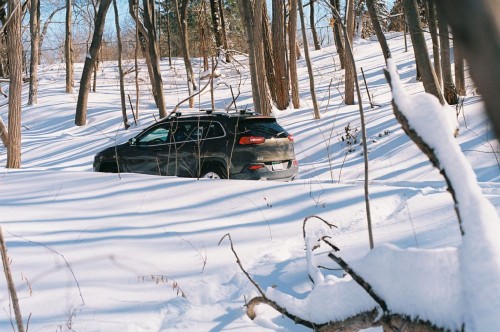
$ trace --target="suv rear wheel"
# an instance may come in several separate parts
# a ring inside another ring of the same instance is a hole
[[[200,178],[221,179],[227,179],[227,172],[226,170],[221,164],[217,163],[211,163],[203,167]]]

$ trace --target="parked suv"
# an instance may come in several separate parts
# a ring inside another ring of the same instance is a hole
[[[108,148],[96,154],[93,166],[95,172],[124,172],[189,177],[244,179],[292,180],[297,176],[298,166],[294,153],[293,136],[280,126],[274,117],[259,115],[243,111],[234,113],[206,111],[179,113],[165,118],[147,128],[126,143]]]

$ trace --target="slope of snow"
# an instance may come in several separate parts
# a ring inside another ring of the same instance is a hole
[[[312,53],[321,119],[313,121],[305,61],[299,60],[301,108],[274,112],[280,123],[296,137],[295,149],[299,164],[299,179],[290,183],[222,180],[214,181],[129,174],[100,174],[91,172],[94,153],[128,139],[153,122],[157,111],[147,85],[147,70],[141,69],[140,119],[126,132],[122,126],[116,63],[104,63],[99,72],[97,92],[90,94],[87,126],[74,127],[77,94],[64,94],[64,66],[42,67],[38,105],[23,107],[22,170],[5,169],[6,149],[0,146],[0,220],[7,246],[25,325],[29,321],[29,331],[77,330],[82,331],[308,331],[262,305],[254,322],[246,316],[244,304],[259,293],[241,271],[226,239],[218,243],[229,232],[242,265],[263,289],[284,301],[292,309],[320,322],[344,318],[356,312],[372,308],[377,305],[327,257],[327,248],[315,251],[314,260],[320,265],[334,270],[320,269],[325,279],[314,287],[309,278],[302,229],[304,218],[316,214],[339,228],[328,229],[318,220],[307,221],[307,235],[327,234],[340,249],[339,254],[365,277],[387,302],[390,309],[427,319],[454,330],[464,322],[496,323],[487,319],[500,310],[497,297],[471,309],[476,300],[463,296],[479,289],[490,277],[483,268],[500,260],[497,250],[483,251],[487,243],[498,243],[498,232],[478,231],[463,225],[474,241],[463,242],[452,199],[440,174],[404,133],[392,114],[390,89],[383,76],[384,61],[376,42],[363,41],[354,46],[358,66],[363,68],[372,100],[379,106],[370,109],[365,87],[363,93],[370,161],[370,192],[375,250],[369,250],[363,191],[364,169],[357,131],[360,127],[358,107],[342,104],[342,75],[333,46]],[[459,114],[460,134],[457,141],[478,181],[474,194],[483,193],[492,206],[488,214],[497,220],[500,207],[500,174],[498,148],[479,98],[470,91]],[[217,108],[228,106],[232,99],[229,86],[240,93],[237,103],[240,108],[251,104],[249,68],[220,63],[215,93]],[[405,93],[413,95],[423,92],[422,84],[415,81],[412,52],[405,53],[402,35],[390,35],[389,42]],[[161,63],[167,103],[170,109],[187,95],[182,59],[176,59],[170,68],[167,60]],[[0,318],[0,330],[10,330],[13,313],[7,291],[0,292],[3,314]],[[132,77],[127,77],[127,89],[135,108],[135,86]],[[211,107],[208,93],[197,98],[197,107]],[[457,262],[467,257],[477,258],[477,265],[460,266]],[[459,178],[461,185],[470,187],[471,174]],[[348,124],[353,138],[351,146],[344,140]],[[476,325],[474,330],[493,330],[492,325]],[[7,108],[2,106],[0,115],[7,124]],[[0,278],[0,287],[6,290],[5,278]],[[482,299],[489,290],[484,288],[478,296]],[[485,212],[477,206],[469,213]],[[203,68],[197,59],[195,68]]]

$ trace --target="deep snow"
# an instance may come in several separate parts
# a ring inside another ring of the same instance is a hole
[[[342,104],[341,73],[333,46],[312,53],[322,120],[313,120],[305,62],[300,59],[301,110],[275,111],[280,123],[295,135],[300,178],[290,183],[223,180],[217,181],[125,174],[100,174],[91,172],[93,155],[103,148],[126,140],[154,121],[156,111],[147,86],[146,69],[142,69],[140,120],[125,132],[121,120],[116,64],[106,62],[100,70],[97,92],[90,94],[87,127],[73,125],[77,94],[64,94],[64,65],[42,67],[38,105],[23,107],[23,157],[22,170],[0,169],[0,215],[25,324],[29,321],[29,331],[231,331],[307,331],[269,308],[259,305],[257,318],[252,322],[245,314],[244,304],[259,293],[239,269],[227,239],[217,244],[229,232],[242,265],[269,295],[297,314],[320,323],[372,309],[376,304],[343,271],[320,268],[321,280],[314,288],[309,276],[301,224],[306,216],[317,215],[339,227],[330,231],[319,220],[309,220],[306,227],[308,236],[330,235],[341,256],[371,282],[393,311],[415,315],[454,330],[466,322],[471,331],[495,331],[497,321],[488,319],[500,311],[498,289],[483,288],[485,280],[496,287],[489,277],[498,275],[498,251],[484,252],[483,236],[498,247],[498,225],[500,205],[500,172],[498,148],[480,100],[471,84],[459,115],[460,134],[456,139],[478,181],[474,197],[481,192],[497,211],[484,220],[486,234],[474,235],[474,241],[463,242],[452,199],[440,174],[404,133],[392,114],[390,90],[381,71],[385,65],[377,42],[358,40],[354,49],[358,68],[363,67],[372,98],[379,107],[370,108],[364,86],[362,91],[369,141],[370,193],[375,249],[369,250],[363,193],[364,167],[360,144],[358,107]],[[230,87],[239,92],[238,107],[252,106],[248,70],[235,64],[218,64],[221,73],[215,93],[219,109],[231,103]],[[414,78],[415,69],[411,49],[405,53],[402,35],[393,34],[388,40],[406,95],[422,94],[423,88]],[[165,95],[170,109],[187,94],[182,63],[178,58],[172,68],[162,61]],[[0,278],[2,312],[0,330],[12,330],[13,315],[4,278]],[[316,264],[334,269],[338,268],[327,256],[329,249],[323,246],[313,254]],[[474,175],[459,174],[460,190],[470,188]],[[197,98],[197,107],[210,107],[209,93]],[[127,77],[127,93],[135,100],[133,76]],[[0,146],[0,165],[5,165],[6,149]],[[406,97],[410,109],[418,110],[418,102]],[[461,265],[471,254],[477,265]],[[6,123],[8,110],[3,105],[0,115]],[[474,206],[474,214],[484,211]]]

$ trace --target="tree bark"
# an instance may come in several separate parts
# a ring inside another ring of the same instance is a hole
[[[4,123],[3,119],[0,116],[0,138],[3,144],[7,149],[8,147],[8,130]]]
[[[75,124],[78,126],[84,126],[86,123],[88,96],[90,87],[92,72],[97,58],[97,54],[101,46],[106,14],[112,1],[110,0],[101,0],[96,18],[94,32],[91,45],[86,58],[85,61],[80,82],[80,86],[75,117]]]
[[[470,68],[472,78],[477,85],[483,97],[487,112],[494,124],[496,137],[500,139],[500,112],[498,112],[498,105],[500,105],[500,93],[498,93],[498,87],[500,83],[500,41],[500,28],[498,20],[498,0],[441,0],[437,2],[437,6],[442,8],[453,31],[454,39],[463,49],[465,58]]]
[[[440,86],[433,68],[430,62],[429,56],[425,40],[422,30],[421,23],[418,13],[418,8],[416,0],[403,0],[405,13],[407,19],[410,33],[415,55],[416,64],[420,72],[425,91],[435,96],[439,99],[440,103],[444,105],[445,101]]]
[[[72,31],[72,4],[71,0],[66,0],[66,26],[65,49],[66,74],[66,93],[72,93],[73,91],[74,78],[73,57]]]
[[[297,65],[297,54],[295,44],[296,46],[297,16],[297,0],[290,0],[290,8],[288,30],[289,41],[288,45],[289,49],[289,62],[290,76],[292,100],[293,107],[296,109],[300,107],[299,86],[298,82]]]
[[[391,57],[391,53],[381,27],[376,9],[374,5],[374,1],[372,0],[366,0],[366,4],[368,8],[369,13],[372,25],[375,32],[383,53],[385,60],[386,60]]]
[[[39,0],[31,0],[30,13],[30,23],[31,45],[30,73],[30,83],[29,90],[28,105],[37,104],[38,82],[38,70],[40,51],[39,47],[40,45],[40,5]]]
[[[256,67],[259,77],[264,78],[266,73],[266,67],[264,55],[263,29],[264,17],[264,8],[266,4],[265,0],[255,0],[254,11],[254,29],[253,29],[255,45],[255,63]],[[259,88],[259,92],[261,95],[260,101],[261,103],[260,108],[263,115],[270,115],[272,112],[272,108],[271,103],[269,97],[269,87],[265,79],[258,79]]]
[[[155,91],[157,106],[159,110],[159,114],[160,118],[166,117],[166,108],[164,95],[163,90],[163,84],[160,67],[159,58],[158,44],[156,36],[155,23],[154,9],[152,1],[147,0],[143,0],[144,14],[144,26],[147,30],[149,42],[148,45],[149,46],[148,51],[151,60],[154,78],[154,84],[151,88]]]
[[[217,51],[216,53],[218,57],[219,57],[221,53],[221,49],[223,48],[222,37],[222,30],[220,20],[219,0],[210,0],[211,17],[212,21],[214,35]]]
[[[439,9],[438,14],[438,25],[439,29],[440,49],[441,66],[442,70],[443,87],[444,97],[447,103],[451,105],[457,104],[458,98],[451,71],[450,50],[448,25],[445,17]]]
[[[288,107],[290,98],[289,89],[289,83],[288,68],[286,52],[285,17],[285,9],[283,0],[272,0],[272,40],[273,44],[274,66],[276,85],[276,95],[277,93],[276,106],[278,109],[283,110]]]
[[[124,79],[122,64],[122,48],[121,31],[119,21],[119,14],[117,4],[117,0],[113,0],[113,4],[115,16],[115,25],[117,37],[118,59],[119,79],[120,91],[120,95],[122,114],[123,122],[126,129],[130,126],[128,122],[127,116],[127,112],[125,96]]]
[[[463,52],[460,45],[456,42],[453,43],[454,61],[455,84],[456,86],[457,94],[461,96],[466,96],[465,77],[465,68],[464,57]]]
[[[354,70],[354,64],[349,56],[345,54],[345,101],[346,105],[355,105],[354,96],[355,92],[354,85],[356,77],[355,78],[356,74]],[[345,36],[345,45],[349,44],[353,46],[354,29],[355,19],[354,4],[354,0],[347,0],[346,7],[346,25],[347,33]],[[347,52],[347,47],[345,47],[345,53]]]
[[[317,32],[315,25],[315,10],[314,6],[315,0],[310,0],[309,4],[310,8],[310,23],[311,31],[313,39],[313,42],[315,50],[319,50],[321,49],[319,40]],[[306,29],[304,25],[303,29]]]
[[[436,9],[434,0],[427,0],[425,1],[429,30],[431,35],[433,47],[433,52],[434,68],[440,87],[442,84],[441,63],[440,59],[439,36],[437,25],[436,13]]]
[[[22,48],[21,19],[21,6],[19,0],[9,0],[8,5],[8,13],[11,18],[6,28],[7,32],[7,47],[9,51],[7,54],[9,66],[10,83],[9,88],[9,109],[8,132],[7,163],[6,168],[20,168],[21,164],[21,109],[22,87],[22,56],[23,52]]]
[[[139,5],[137,0],[129,0],[129,12],[134,20],[136,24],[136,54],[139,48],[145,58],[151,85],[152,87],[156,86],[155,77],[152,60],[148,51],[150,46],[149,45],[149,40],[148,33],[146,29],[138,17],[139,13]],[[155,105],[158,105],[159,103],[156,89],[152,89],[153,96],[155,101]],[[136,98],[136,107],[137,119],[138,117],[138,102],[139,98]],[[137,80],[138,71],[136,69],[136,82]],[[137,87],[136,91],[140,90]]]
[[[190,58],[189,47],[189,42],[187,22],[187,14],[188,10],[189,0],[182,0],[182,6],[183,7],[179,8],[178,0],[175,0],[174,5],[177,19],[178,27],[180,34],[181,51],[184,62],[187,75],[188,82],[188,91],[189,95],[193,95],[193,91],[197,89],[196,83],[194,75]],[[189,102],[190,107],[194,107],[194,100],[191,98]]]
[[[274,53],[271,34],[271,28],[269,22],[269,18],[267,12],[267,7],[265,1],[262,7],[262,37],[255,40],[262,40],[262,45],[264,53],[265,75],[266,76],[268,89],[272,100],[276,105],[277,102],[277,77],[275,74],[275,70]],[[279,59],[282,61],[284,59]]]
[[[225,18],[223,0],[218,0],[219,2],[220,20],[221,24],[222,40],[223,46],[226,52],[226,62],[231,62],[232,60],[231,51],[229,51],[228,46],[227,35],[226,22]]]
[[[332,26],[333,31],[334,39],[336,47],[337,53],[338,54],[341,67],[341,69],[345,69],[345,54],[343,37],[342,32],[342,28],[341,26],[342,22],[337,19],[333,18],[334,22],[333,23],[333,28]],[[330,4],[332,8],[338,11],[340,11],[340,0],[330,0]]]
[[[262,9],[264,4],[264,0],[255,0],[255,2],[247,0],[239,0],[239,5],[240,11],[245,23],[245,29],[247,36],[247,41],[249,49],[249,65],[251,74],[252,94],[255,112],[260,114],[267,115],[271,114],[271,106],[265,71],[264,54],[262,25]]]
[[[314,75],[310,58],[309,54],[307,37],[305,27],[305,21],[302,3],[302,0],[297,0],[299,10],[299,14],[302,27],[302,33],[304,48],[304,54],[308,70],[311,97],[313,104],[314,119],[320,119],[321,117],[317,103],[317,100],[315,90]]]

